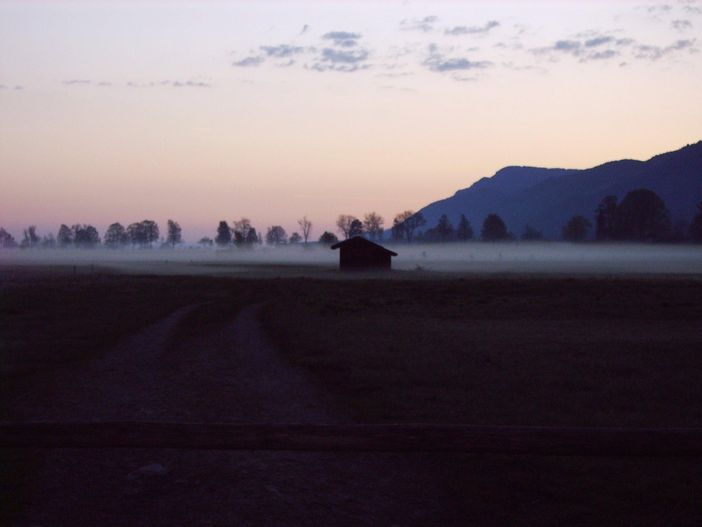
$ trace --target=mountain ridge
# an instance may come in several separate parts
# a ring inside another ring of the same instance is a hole
[[[512,165],[501,168],[492,177],[483,177],[470,186],[456,191],[452,196],[435,201],[420,209],[427,222],[425,229],[434,227],[442,213],[456,226],[461,214],[466,214],[477,233],[488,213],[497,213],[504,219],[508,227],[518,237],[526,225],[542,231],[547,238],[559,238],[562,226],[574,215],[579,214],[592,220],[599,201],[607,195],[616,195],[620,201],[627,192],[639,188],[649,188],[662,197],[671,213],[673,221],[690,220],[702,198],[702,140],[674,151],[658,154],[645,161],[630,159],[609,161],[587,169],[550,168]]]

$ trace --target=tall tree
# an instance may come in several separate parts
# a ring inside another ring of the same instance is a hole
[[[302,216],[304,217],[298,220],[298,224],[300,227],[302,233],[302,237],[305,244],[307,244],[309,237],[311,233],[312,226],[312,222],[308,220],[306,216]]]
[[[413,211],[407,210],[395,216],[393,228],[394,229],[393,236],[394,237],[395,233],[403,235],[409,244],[413,241],[415,231],[426,224],[426,220],[421,212],[414,213]]]
[[[566,241],[577,242],[585,240],[592,225],[590,221],[581,215],[574,215],[562,229],[562,236]]]
[[[638,189],[628,193],[616,209],[615,228],[615,238],[620,240],[643,241],[662,241],[669,237],[671,229],[670,215],[662,199],[655,193],[648,189]]]
[[[126,229],[127,234],[129,242],[132,246],[139,246],[143,247],[145,242],[145,237],[143,231],[142,226],[140,222],[135,222],[128,225]]]
[[[691,238],[694,242],[698,243],[702,243],[702,202],[700,202],[698,206],[698,211],[691,223],[689,229]]]
[[[246,244],[247,244],[247,239],[252,228],[251,221],[247,218],[243,217],[239,220],[233,222],[232,232],[233,234],[233,239],[236,245],[240,246]]]
[[[339,231],[347,240],[350,236],[351,226],[352,222],[357,219],[354,216],[345,214],[340,214],[337,219],[336,224]]]
[[[146,247],[146,234],[143,227],[145,226],[140,222],[135,222],[129,225],[128,225],[126,230],[129,242],[133,246]]]
[[[320,244],[327,245],[331,245],[336,243],[339,241],[336,235],[328,231],[325,231],[320,237],[318,241],[319,241]]]
[[[157,223],[152,220],[143,220],[143,221],[130,224],[126,229],[129,242],[134,246],[139,246],[143,248],[151,247],[153,243],[159,239],[159,228]]]
[[[267,244],[272,245],[281,245],[287,243],[287,234],[285,230],[282,226],[277,225],[269,227],[266,236],[266,240]]]
[[[18,246],[13,236],[3,228],[0,228],[0,247],[5,248],[14,248]]]
[[[21,243],[21,247],[26,248],[32,248],[36,247],[39,243],[40,239],[36,232],[36,226],[32,225],[23,231],[23,239]]]
[[[348,237],[350,238],[356,236],[362,236],[364,231],[363,230],[363,223],[358,219],[354,219],[351,223],[349,229],[349,233]]]
[[[129,238],[126,229],[118,222],[110,225],[105,233],[103,242],[106,247],[111,248],[118,248],[122,247],[128,243]]]
[[[258,243],[262,243],[261,239],[259,237],[255,228],[251,227],[251,229],[249,230],[247,235],[245,241],[248,246],[252,246]]]
[[[149,247],[155,242],[159,240],[160,231],[158,225],[155,221],[151,220],[143,220],[141,223],[145,235],[146,243]]]
[[[166,241],[172,248],[182,243],[182,229],[176,221],[168,219],[167,222],[167,237]]]
[[[90,225],[75,224],[72,228],[75,246],[79,248],[93,248],[100,244],[100,237],[98,231],[94,226]]]
[[[391,228],[391,236],[392,240],[397,242],[405,240],[405,229],[404,220],[399,213],[393,220],[393,224]]]
[[[601,200],[596,210],[595,227],[595,238],[600,241],[610,240],[614,239],[615,233],[615,225],[617,210],[617,197],[613,195],[609,195]]]
[[[474,233],[471,225],[469,221],[464,214],[461,214],[456,234],[458,240],[463,241],[467,241],[473,239]]]
[[[505,224],[501,217],[498,214],[492,213],[485,218],[481,231],[481,238],[485,241],[503,241],[509,239],[510,236],[508,232]]]
[[[371,240],[378,240],[382,239],[384,218],[375,212],[371,212],[364,215],[363,226],[365,232]]]
[[[217,233],[214,242],[220,247],[225,247],[231,244],[232,238],[231,231],[226,221],[222,220],[224,221],[220,221],[217,229]]]
[[[444,243],[451,240],[455,234],[454,228],[446,214],[443,214],[439,219],[436,228],[436,234],[440,242]]]
[[[72,229],[66,225],[62,224],[59,229],[57,235],[57,242],[59,246],[63,248],[68,247],[74,244],[74,233]]]

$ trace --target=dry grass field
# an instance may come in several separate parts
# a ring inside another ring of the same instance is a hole
[[[264,320],[289,360],[312,370],[321,382],[362,422],[449,422],[496,425],[633,426],[702,426],[702,323],[702,282],[695,279],[660,278],[552,277],[520,277],[508,276],[409,281],[307,281],[303,286],[289,287],[267,307]]]
[[[194,306],[171,333],[169,345],[183,354],[185,344],[231,318],[243,307],[263,301],[262,320],[266,331],[287,363],[305,370],[339,413],[358,423],[416,422],[514,425],[702,427],[702,280],[694,276],[597,276],[435,275],[431,273],[396,273],[389,279],[362,275],[336,281],[334,273],[277,273],[283,277],[121,274],[84,269],[73,275],[70,267],[2,267],[0,274],[0,345],[3,400],[25,400],[50,407],[58,379],[70,383],[76,366],[96,358],[123,339],[184,306]],[[408,466],[408,477],[418,470],[430,474],[445,501],[445,523],[490,525],[699,525],[702,520],[702,459],[607,459],[417,454]],[[21,485],[37,466],[37,454],[6,452],[2,499],[12,518],[21,518],[32,489]],[[2,419],[22,420],[21,412],[3,403]]]

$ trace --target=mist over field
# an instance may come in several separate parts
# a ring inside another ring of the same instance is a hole
[[[489,273],[638,274],[702,274],[702,247],[689,245],[609,244],[577,244],[557,242],[529,242],[483,243],[476,242],[461,244],[401,244],[387,246],[399,254],[393,260],[393,269],[401,271],[400,275],[406,277],[410,272],[431,277],[443,273]],[[150,274],[195,274],[238,275],[250,273],[309,275],[332,277],[343,276],[337,272],[339,253],[326,246],[315,244],[223,250],[191,248],[156,250],[127,249],[121,250],[97,249],[75,250],[0,251],[0,265],[25,265],[76,266],[76,272],[84,272],[86,266],[116,272],[146,272]]]

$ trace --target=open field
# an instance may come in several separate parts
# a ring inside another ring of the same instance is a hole
[[[702,275],[702,245],[677,245],[621,243],[617,244],[598,243],[518,242],[492,243],[470,242],[466,243],[390,245],[399,255],[393,259],[393,269],[405,272],[431,271],[430,278],[436,278],[439,273],[491,274],[496,273],[531,274],[606,274],[651,274]],[[106,249],[84,250],[14,250],[0,251],[0,266],[46,265],[87,270],[98,267],[112,272],[169,275],[177,274],[198,275],[240,275],[264,277],[289,276],[339,277],[338,273],[330,273],[337,268],[338,252],[317,244],[297,244],[275,247],[262,246],[251,249],[235,249],[221,250],[190,248],[171,250],[110,250]]]
[[[16,420],[88,415],[89,401],[72,400],[63,393],[122,340],[184,308],[169,333],[154,382],[160,398],[134,402],[142,411],[173,420],[187,414],[192,421],[222,419],[237,405],[238,359],[229,358],[217,333],[244,307],[260,303],[263,326],[282,360],[306,375],[338,420],[363,423],[415,422],[514,425],[702,427],[702,279],[697,274],[522,273],[490,274],[407,271],[386,276],[356,275],[341,278],[329,265],[278,262],[231,274],[229,265],[204,259],[196,263],[144,262],[124,273],[109,265],[65,262],[61,265],[1,265],[0,270],[0,320],[2,369],[2,419]],[[702,519],[702,460],[555,458],[437,454],[417,454],[372,462],[378,481],[356,481],[348,502],[330,508],[348,520],[365,489],[379,500],[397,477],[415,479],[419,488],[404,488],[394,503],[415,503],[439,523],[489,525],[698,525]],[[10,519],[24,526],[28,508],[61,511],[60,504],[47,505],[35,486],[43,466],[72,467],[72,462],[101,468],[95,483],[83,468],[65,477],[68,488],[86,483],[120,486],[127,464],[159,457],[158,453],[99,451],[92,454],[33,451],[12,453],[3,491],[12,506]],[[214,462],[210,475],[199,474],[209,489],[231,487],[247,493],[286,462],[277,457],[256,462],[267,468],[244,484],[220,457],[177,450],[167,458],[177,473]],[[184,502],[200,491],[164,478],[162,486],[154,483],[136,493],[110,494],[105,510],[150,508],[149,501]],[[364,456],[321,455],[301,457],[307,492],[318,487],[308,480],[324,473],[327,486],[335,487],[340,480],[368,477],[368,468],[341,475],[343,463],[364,467]],[[276,493],[263,493],[260,506],[279,520],[294,520]],[[131,416],[119,393],[112,400],[107,389],[101,413]],[[399,524],[422,524],[388,504],[385,519],[395,516]],[[327,497],[317,494],[294,498],[314,512]],[[419,504],[422,484],[432,500]],[[145,514],[143,524],[160,522]],[[163,510],[162,525],[170,516]]]

